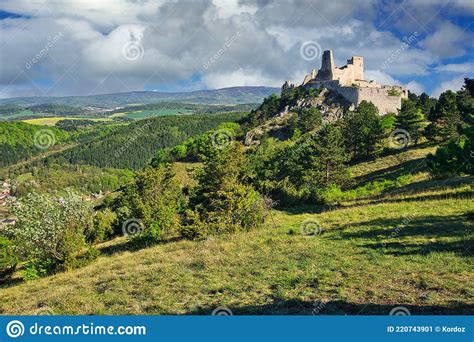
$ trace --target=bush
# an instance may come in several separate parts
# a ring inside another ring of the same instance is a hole
[[[13,245],[11,241],[4,237],[0,235],[0,279],[4,278],[11,275],[15,268],[17,263],[18,263],[18,259],[13,252]]]
[[[127,186],[119,197],[114,205],[119,230],[129,220],[133,220],[136,224],[142,226],[127,233],[130,237],[157,241],[164,237],[172,234],[180,224],[180,215],[186,203],[186,199],[183,194],[182,187],[179,181],[171,169],[170,165],[161,165],[156,168],[149,167],[137,174],[133,183]]]
[[[260,195],[251,185],[247,184],[247,161],[241,144],[235,142],[229,149],[217,154],[206,162],[203,172],[199,178],[199,185],[191,201],[191,208],[186,211],[183,225],[180,229],[181,235],[187,238],[194,239],[212,235],[248,230],[259,227],[263,223],[265,216],[265,207],[264,202]]]
[[[60,265],[66,265],[80,256],[86,246],[86,238],[92,231],[92,209],[91,204],[82,200],[80,196],[67,190],[66,195],[59,199],[47,194],[31,193],[12,203],[12,212],[17,218],[16,224],[5,227],[6,236],[13,242],[13,250],[18,257],[30,263],[30,274],[42,275],[42,269],[56,268]],[[46,264],[52,266],[42,267]]]
[[[117,220],[117,216],[111,209],[107,208],[102,211],[96,212],[93,220],[94,224],[94,228],[88,240],[94,243],[101,242],[113,234],[113,228]]]

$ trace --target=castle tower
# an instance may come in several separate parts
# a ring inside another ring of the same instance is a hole
[[[357,80],[364,80],[364,64],[363,57],[359,56],[354,56],[350,59],[352,60],[348,60],[348,64],[352,64],[353,65],[354,75],[354,79]]]
[[[318,72],[316,78],[317,81],[321,81],[332,80],[333,78],[333,71],[335,67],[332,50],[326,50],[323,52],[322,59],[322,63],[321,68]]]

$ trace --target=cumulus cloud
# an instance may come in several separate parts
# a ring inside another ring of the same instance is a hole
[[[462,38],[454,39],[464,29],[439,18],[441,1],[403,3],[403,9],[389,5],[381,7],[376,1],[364,1],[357,4],[345,1],[290,0],[286,1],[208,0],[198,2],[157,0],[134,1],[130,0],[85,0],[66,2],[4,0],[0,5],[1,9],[21,16],[0,20],[1,31],[0,96],[25,95],[75,95],[162,88],[185,90],[199,86],[210,88],[245,84],[279,85],[288,79],[298,84],[311,69],[320,67],[320,58],[309,60],[300,56],[300,48],[305,42],[316,41],[322,50],[333,49],[337,66],[341,66],[353,55],[364,55],[368,78],[373,78],[382,83],[399,83],[397,79],[429,75],[431,64],[447,56],[459,55],[467,51]],[[414,31],[409,32],[403,37],[385,25],[379,25],[376,19],[380,12],[389,17],[389,10],[393,11],[390,21],[392,17],[399,21],[409,20],[406,13],[431,13],[432,20],[425,25],[428,35],[418,26],[418,35],[407,44]],[[469,11],[470,2],[458,1],[448,6],[452,11]],[[460,70],[461,66],[444,66],[438,63],[438,72]],[[131,46],[140,53],[138,58],[126,58],[127,50]],[[62,37],[50,46],[49,41],[59,33]],[[40,53],[41,57],[30,63]]]
[[[463,55],[465,52],[463,45],[463,36],[468,34],[465,30],[449,22],[443,22],[434,33],[421,42],[421,46],[422,46],[435,55],[441,58],[455,57]]]
[[[418,95],[423,94],[421,93],[425,92],[423,85],[418,82],[415,81],[411,81],[405,85],[408,90]]]
[[[442,82],[439,86],[434,89],[432,93],[432,96],[437,97],[443,92],[447,90],[457,91],[458,90],[464,85],[464,78],[462,77],[455,77],[455,78]]]
[[[474,70],[474,62],[469,62],[465,63],[453,64],[440,65],[435,68],[436,71],[439,72],[460,73],[472,73]]]

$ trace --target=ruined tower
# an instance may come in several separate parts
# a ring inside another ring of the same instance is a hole
[[[322,63],[321,67],[316,76],[316,81],[323,81],[332,80],[333,78],[333,71],[335,67],[332,50],[327,50],[323,52],[322,59]]]

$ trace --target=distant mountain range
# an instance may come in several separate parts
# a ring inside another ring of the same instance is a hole
[[[60,104],[69,106],[110,108],[135,104],[148,104],[162,102],[177,102],[201,104],[229,104],[260,103],[264,97],[280,92],[280,88],[259,86],[242,86],[238,87],[232,87],[213,90],[203,90],[188,92],[169,92],[139,91],[98,95],[82,96],[52,97],[21,97],[0,99],[0,104],[9,104],[27,106],[43,104]]]

